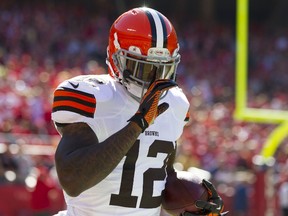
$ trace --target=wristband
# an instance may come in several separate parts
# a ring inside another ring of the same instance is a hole
[[[149,125],[147,121],[145,119],[140,113],[136,113],[135,115],[131,117],[128,121],[131,121],[135,122],[142,130],[142,134],[144,132],[147,127],[149,127]]]

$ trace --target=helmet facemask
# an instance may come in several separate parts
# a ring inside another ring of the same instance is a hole
[[[175,57],[170,57],[170,55],[165,56],[162,54],[166,52],[170,52],[164,48],[152,48],[151,52],[147,52],[152,54],[147,56],[134,52],[122,49],[120,49],[113,54],[114,63],[116,67],[119,72],[119,78],[122,83],[126,88],[130,95],[137,100],[140,101],[150,84],[152,82],[158,79],[168,79],[175,80],[177,67],[180,61],[180,55],[177,53]],[[155,56],[153,54],[157,53],[158,50],[162,55]]]

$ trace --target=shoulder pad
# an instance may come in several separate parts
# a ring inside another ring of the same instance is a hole
[[[114,84],[111,79],[107,76],[103,75],[81,75],[65,81],[60,84],[57,88],[54,93],[53,107],[52,112],[52,117],[53,121],[61,123],[85,122],[89,121],[95,117],[96,109],[96,102],[98,108],[101,107],[104,102],[111,100],[113,96],[113,92]]]
[[[94,113],[96,108],[96,99],[94,95],[89,93],[74,89],[63,87],[55,90],[54,95],[53,107],[52,112],[61,111],[68,111],[80,114],[81,115],[92,118],[94,117]]]
[[[190,118],[190,115],[189,110],[190,104],[186,96],[180,87],[176,87],[169,90],[170,94],[171,97],[173,102],[170,104],[173,109],[175,116],[177,116],[178,119],[185,122],[188,122]]]

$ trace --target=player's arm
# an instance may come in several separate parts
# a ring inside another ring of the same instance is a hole
[[[77,196],[84,191],[98,183],[106,177],[116,166],[128,151],[134,143],[139,135],[143,130],[133,122],[129,123],[122,129],[104,141],[100,143],[92,129],[85,123],[74,123],[58,128],[62,132],[62,137],[56,151],[55,160],[57,172],[60,183],[67,194],[71,196]]]

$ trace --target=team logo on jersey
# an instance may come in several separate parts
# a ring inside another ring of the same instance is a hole
[[[69,82],[71,86],[73,86],[74,89],[77,89],[79,87],[79,83],[75,84],[69,81],[67,82]]]

